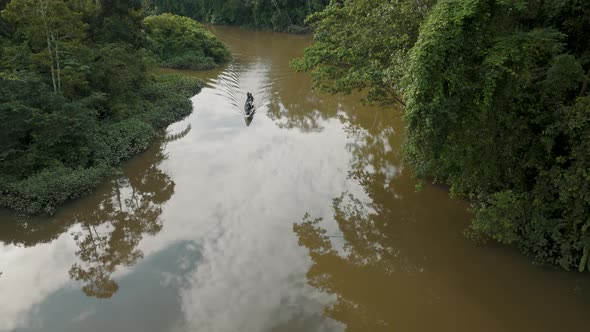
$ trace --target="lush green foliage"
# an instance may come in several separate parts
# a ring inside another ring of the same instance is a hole
[[[91,191],[115,164],[147,148],[156,135],[157,130],[189,114],[192,108],[189,98],[200,90],[201,84],[199,80],[175,76],[155,76],[147,73],[147,57],[141,47],[145,42],[142,27],[141,7],[137,1],[23,0],[1,1],[2,14],[0,18],[0,107],[0,206],[12,208],[26,213],[52,212],[58,204]]]
[[[3,194],[0,198],[0,205],[11,208],[24,213],[52,213],[56,205],[71,199],[79,197],[87,193],[96,187],[107,173],[105,168],[98,167],[73,169],[61,166],[46,169],[21,181],[5,184],[2,186]]]
[[[154,13],[172,13],[190,17],[206,23],[236,25],[270,29],[281,31],[298,32],[307,32],[304,22],[307,15],[321,10],[330,2],[326,0],[253,0],[249,1],[241,0],[143,0],[147,8]]]
[[[310,72],[313,78],[314,88],[330,93],[348,93],[367,89],[368,100],[389,103],[404,103],[400,95],[400,82],[406,70],[405,64],[408,59],[408,52],[417,40],[419,27],[435,0],[416,1],[412,0],[395,1],[369,0],[356,1],[348,0],[341,3],[335,2],[325,10],[309,17],[307,21],[315,30],[314,36],[315,44],[306,50],[304,57],[293,61],[292,66],[297,70]]]
[[[412,52],[408,78],[405,151],[407,159],[419,176],[431,176],[450,185],[454,194],[471,198],[474,202],[475,219],[470,232],[476,237],[491,238],[506,243],[516,243],[538,261],[558,264],[567,269],[586,267],[587,259],[581,259],[590,248],[590,170],[589,127],[590,100],[586,86],[589,79],[586,73],[590,67],[590,22],[582,18],[590,16],[590,3],[579,1],[542,2],[450,0],[439,3],[421,32],[420,40]]]
[[[332,4],[326,11],[312,16],[309,21],[316,27],[316,43],[306,51],[305,56],[292,63],[296,69],[311,71],[316,87],[327,92],[347,92],[369,88],[369,99],[388,102],[395,101],[405,105],[406,134],[404,144],[405,159],[414,169],[417,175],[449,184],[454,196],[470,198],[476,216],[468,233],[479,240],[492,239],[505,243],[515,243],[539,262],[557,264],[566,269],[590,267],[590,123],[590,101],[588,85],[590,76],[590,2],[579,0],[542,1],[494,0],[441,0],[429,10],[434,2],[361,0]],[[380,16],[388,10],[396,14]]]
[[[189,18],[170,14],[164,14],[155,16],[149,16],[144,19],[144,25],[147,36],[147,49],[153,54],[160,66],[168,68],[202,70],[214,68],[216,66],[229,60],[230,56],[229,50],[212,34],[208,31],[199,23]]]
[[[0,113],[6,122],[2,125],[3,151],[1,157],[0,170],[3,176],[0,180],[0,206],[12,208],[25,213],[52,213],[56,206],[70,199],[82,196],[94,188],[104,176],[108,174],[110,167],[146,149],[157,135],[156,130],[185,117],[193,110],[189,98],[200,90],[201,82],[193,78],[174,75],[149,76],[142,86],[137,97],[140,105],[128,105],[134,108],[125,120],[117,121],[113,119],[97,120],[97,110],[84,110],[78,103],[72,102],[57,106],[50,105],[47,109],[40,108],[41,105],[24,105],[0,102]],[[32,91],[23,89],[24,93]],[[27,141],[26,145],[20,142]]]

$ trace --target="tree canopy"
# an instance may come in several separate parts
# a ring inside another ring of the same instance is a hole
[[[416,1],[412,0],[394,1],[368,0],[354,1],[349,0],[341,2],[335,2],[323,11],[309,16],[307,21],[314,29],[314,44],[305,51],[304,57],[294,60],[291,65],[297,70],[310,72],[313,78],[314,88],[324,92],[337,93],[350,93],[354,91],[367,91],[367,100],[385,103],[404,103],[400,88],[401,78],[405,75],[409,51],[416,42],[420,25],[428,13],[435,0]]]
[[[210,69],[222,63],[227,62],[230,58],[230,51],[213,34],[208,31],[199,23],[187,17],[169,14],[164,14],[155,16],[149,16],[144,19],[144,25],[147,36],[147,49],[153,54],[160,66],[168,68],[185,69],[193,69],[197,70]]]
[[[148,71],[149,60],[143,47],[146,43],[141,2],[130,0],[1,0],[0,5],[0,188],[0,205],[28,213],[52,212],[60,203],[84,194],[96,187],[110,169],[122,160],[145,149],[156,136],[157,130],[189,114],[193,108],[188,98],[199,91],[201,84],[199,80],[174,76],[154,75]],[[225,55],[226,49],[208,34],[207,39],[200,44],[191,45],[216,60],[219,53]],[[185,41],[196,37],[190,34]]]

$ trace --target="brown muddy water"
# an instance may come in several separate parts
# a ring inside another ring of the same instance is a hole
[[[284,331],[590,331],[590,278],[587,274],[567,273],[536,266],[512,248],[491,245],[478,247],[461,235],[470,217],[465,203],[450,200],[444,188],[427,185],[422,192],[415,192],[416,183],[400,163],[399,149],[403,126],[398,111],[364,106],[359,101],[360,96],[340,97],[313,94],[308,75],[295,73],[288,66],[289,60],[302,54],[312,40],[307,37],[214,26],[213,32],[231,47],[236,60],[222,69],[203,73],[187,73],[205,78],[207,88],[193,98],[195,111],[189,118],[168,128],[167,135],[146,152],[125,163],[121,171],[89,197],[68,204],[51,218],[28,218],[0,212],[0,331],[136,331],[275,332]],[[243,118],[243,105],[248,91],[254,94],[257,111],[252,120]]]

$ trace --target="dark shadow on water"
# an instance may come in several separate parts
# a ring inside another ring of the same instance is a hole
[[[72,279],[84,282],[83,290],[86,295],[101,298],[111,297],[118,289],[118,285],[110,276],[121,266],[132,266],[144,255],[137,247],[144,236],[155,236],[163,227],[161,217],[163,204],[173,196],[175,184],[169,176],[161,171],[158,166],[165,158],[161,149],[154,153],[148,153],[140,157],[141,167],[135,168],[130,172],[125,172],[112,181],[111,191],[105,194],[96,208],[75,216],[76,221],[80,223],[82,230],[73,234],[79,248],[76,254],[81,261],[73,265],[69,272]]]

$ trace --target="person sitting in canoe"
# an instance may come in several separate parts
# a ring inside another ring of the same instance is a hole
[[[245,111],[246,115],[250,115],[254,108],[254,99],[253,95],[249,92],[247,94],[247,98],[245,106]]]

